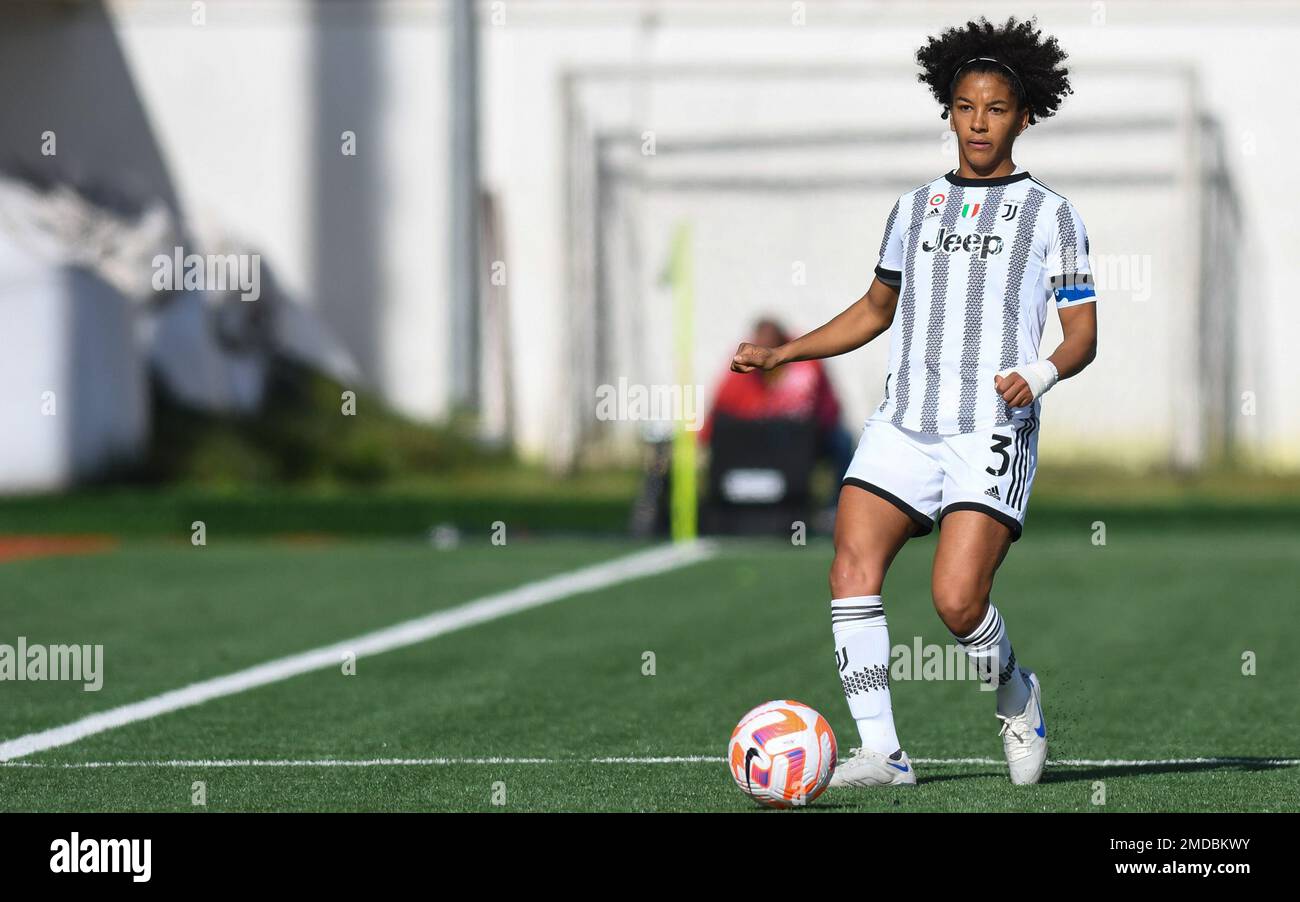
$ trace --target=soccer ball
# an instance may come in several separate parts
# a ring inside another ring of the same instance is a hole
[[[731,734],[727,757],[730,772],[741,791],[761,804],[781,808],[804,805],[816,798],[829,783],[837,761],[837,745],[831,726],[817,711],[796,701],[778,700],[760,705],[744,715]]]

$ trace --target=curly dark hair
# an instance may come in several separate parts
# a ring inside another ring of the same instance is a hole
[[[1066,95],[1072,93],[1066,69],[1060,64],[1068,57],[1054,36],[1043,36],[1035,19],[1020,21],[1010,16],[1002,26],[995,26],[982,16],[978,21],[968,21],[964,27],[953,27],[928,40],[915,54],[922,71],[918,76],[943,107],[942,118],[948,118],[957,72],[996,72],[1007,78],[1021,109],[1029,109],[1029,123],[1052,116]],[[988,56],[998,62],[978,60]],[[1005,67],[1009,67],[1017,77],[1012,77]],[[962,66],[972,58],[978,61]]]

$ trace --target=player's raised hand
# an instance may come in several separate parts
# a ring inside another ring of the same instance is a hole
[[[780,364],[773,349],[746,342],[742,342],[739,346],[731,362],[731,371],[739,373],[747,373],[757,369],[768,371]]]

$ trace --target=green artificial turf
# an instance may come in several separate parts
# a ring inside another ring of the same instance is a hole
[[[711,560],[561,600],[356,662],[356,675],[325,669],[110,730],[0,766],[0,811],[210,810],[758,811],[735,787],[722,760],[731,727],[747,709],[772,698],[801,699],[829,717],[844,755],[856,739],[834,667],[826,585],[829,543],[722,542]],[[1030,530],[1008,557],[994,591],[1019,657],[1042,678],[1051,760],[1242,758],[1237,762],[1133,766],[1051,764],[1037,787],[1012,787],[1006,779],[992,697],[967,680],[893,681],[897,728],[921,779],[917,788],[828,791],[805,811],[1300,811],[1300,766],[1267,766],[1262,760],[1300,757],[1296,588],[1300,583],[1300,529],[1221,527],[1207,521],[1201,529],[1164,530],[1115,525],[1098,547],[1088,526]],[[413,542],[239,542],[210,537],[208,546],[131,541],[111,552],[0,564],[0,641],[97,643],[105,648],[105,686],[96,693],[68,683],[0,682],[0,742],[338,640],[637,550],[641,545],[614,539],[516,539],[494,547],[484,533],[448,551]],[[934,537],[910,543],[893,566],[884,593],[892,644],[948,643],[928,598]],[[450,763],[272,766],[269,761],[467,759]],[[711,760],[626,763],[592,758],[693,758]],[[195,781],[205,784],[206,806],[192,804]],[[1256,675],[1242,675],[1245,652],[1254,654]],[[960,758],[991,758],[992,764],[955,764]],[[194,762],[263,761],[238,767]],[[644,674],[646,653],[654,653],[654,675]]]

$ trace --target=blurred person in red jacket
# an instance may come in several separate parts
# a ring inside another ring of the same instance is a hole
[[[720,413],[740,419],[797,418],[813,418],[817,423],[819,456],[828,459],[834,470],[833,493],[827,503],[833,507],[837,501],[840,485],[854,452],[852,437],[840,422],[840,404],[820,359],[790,363],[780,368],[768,371],[758,369],[742,374],[728,371],[719,382],[712,405],[700,433],[700,441],[710,443],[715,415]],[[762,318],[754,325],[753,343],[762,347],[778,347],[790,340],[790,336],[780,324],[771,318]]]

